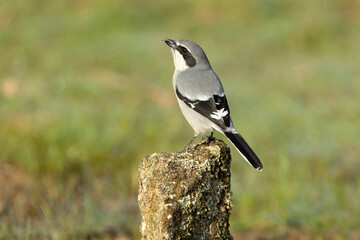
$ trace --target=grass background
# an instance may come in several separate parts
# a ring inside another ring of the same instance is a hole
[[[232,184],[234,206],[231,221],[231,231],[235,238],[260,239],[360,239],[360,164],[359,160],[360,146],[360,2],[353,0],[326,0],[304,1],[298,0],[184,1],[67,0],[57,1],[28,0],[1,0],[0,8],[0,239],[138,239],[140,218],[137,203],[137,168],[142,158],[154,152],[180,151],[192,136],[192,131],[180,113],[172,89],[173,62],[169,49],[161,40],[165,37],[176,39],[185,38],[196,41],[204,48],[227,93],[234,123],[264,163],[264,172],[258,173],[246,164],[233,149]]]

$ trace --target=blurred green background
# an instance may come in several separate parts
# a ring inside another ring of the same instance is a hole
[[[227,95],[235,125],[263,161],[265,169],[260,173],[249,166],[233,148],[232,174],[233,210],[230,229],[236,239],[360,239],[360,65],[360,2],[353,0],[321,0],[309,1],[295,0],[187,1],[63,0],[59,1],[31,0],[1,0],[0,8],[0,239],[138,239],[140,218],[137,202],[137,169],[142,158],[154,152],[172,152],[181,150],[192,136],[193,132],[178,108],[172,88],[173,63],[169,48],[161,41],[164,37],[176,39],[191,39],[203,47],[214,69],[222,80]],[[224,139],[219,133],[216,137]]]

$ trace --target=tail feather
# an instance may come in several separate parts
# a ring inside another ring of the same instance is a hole
[[[253,151],[244,139],[239,133],[235,132],[224,132],[225,135],[231,142],[239,152],[246,161],[255,168],[260,171],[262,170],[263,166],[260,160]]]

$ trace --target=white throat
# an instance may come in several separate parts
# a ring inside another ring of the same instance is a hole
[[[175,68],[176,71],[183,71],[189,68],[189,66],[187,66],[185,61],[183,57],[177,50],[173,49],[171,49],[171,50],[173,57]]]

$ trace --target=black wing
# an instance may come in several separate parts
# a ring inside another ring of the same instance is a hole
[[[226,126],[229,127],[230,125],[230,110],[228,106],[227,100],[225,95],[221,97],[222,96],[214,95],[213,96],[216,108],[219,112],[222,109],[224,109],[224,111],[227,111],[227,114],[224,116],[222,118]]]
[[[201,101],[203,100],[191,100],[186,97],[179,92],[178,88],[176,88],[176,94],[179,99],[183,101],[186,105],[213,122],[217,125],[224,129],[230,126],[230,112],[227,101],[225,96],[214,95],[207,100]]]

